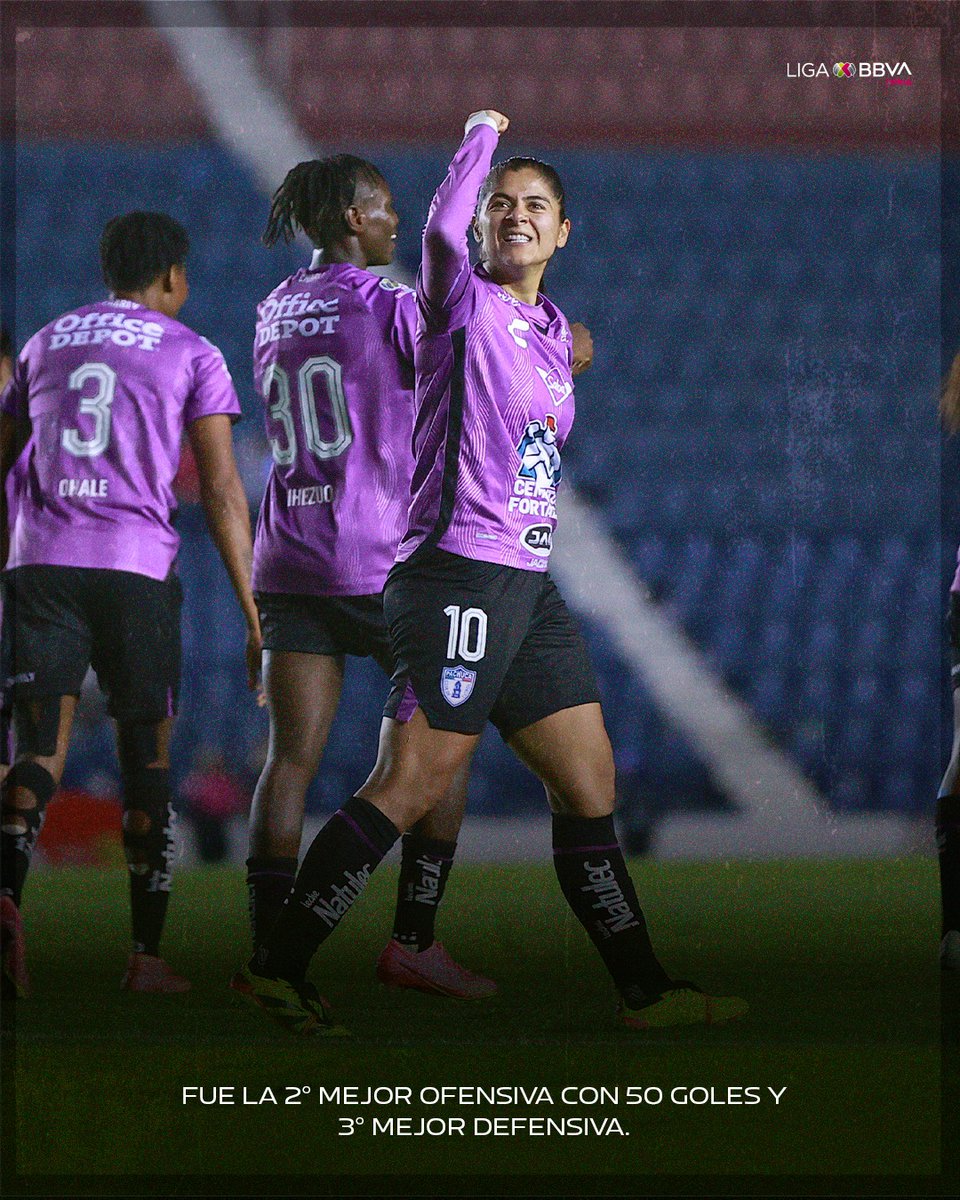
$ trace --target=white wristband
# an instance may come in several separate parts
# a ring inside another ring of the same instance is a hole
[[[499,133],[497,121],[484,112],[479,112],[474,114],[467,120],[464,130],[464,137],[474,128],[482,124],[489,125],[495,132]]]

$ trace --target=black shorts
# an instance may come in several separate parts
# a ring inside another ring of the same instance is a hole
[[[960,689],[960,594],[951,591],[949,595],[948,624],[951,661],[951,682],[954,690]]]
[[[14,700],[79,694],[88,668],[91,664],[107,697],[109,714],[120,721],[154,721],[176,714],[181,668],[180,616],[182,601],[181,583],[173,572],[163,581],[119,570],[54,566],[23,566],[6,572],[3,618],[4,661],[7,665],[6,688]]]
[[[336,657],[347,655],[373,658],[390,677],[394,671],[394,660],[383,613],[383,599],[381,594],[351,597],[331,597],[295,594],[258,592],[255,597],[260,614],[263,648],[267,650],[297,652]]]
[[[403,720],[417,703],[433,728],[478,735],[489,718],[506,740],[521,729],[566,708],[599,701],[599,692],[585,643],[550,575],[468,559],[440,550],[427,550],[392,568],[384,593],[384,608],[398,665],[385,715]]]

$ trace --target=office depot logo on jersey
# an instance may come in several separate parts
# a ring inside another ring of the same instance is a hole
[[[903,82],[912,81],[912,72],[907,62],[856,62],[839,61],[831,64],[807,62],[786,63],[786,74],[788,78],[813,78],[821,76],[832,77],[839,79],[863,78],[886,79],[899,79]]]
[[[81,316],[75,313],[64,315],[54,323],[49,345],[51,351],[74,346],[99,346],[106,343],[122,347],[135,347],[141,350],[154,351],[160,343],[164,335],[164,327],[158,323],[133,316],[128,316],[121,312],[95,311]]]

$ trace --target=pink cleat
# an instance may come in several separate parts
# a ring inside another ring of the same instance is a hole
[[[126,972],[121,983],[121,989],[140,994],[171,994],[187,992],[191,987],[190,981],[177,973],[162,959],[155,956],[134,952],[129,955]]]
[[[440,942],[435,942],[427,949],[419,953],[392,939],[379,956],[376,968],[377,979],[388,987],[414,989],[430,994],[465,1000],[484,999],[498,992],[495,981],[469,971],[455,962]]]
[[[0,899],[0,936],[2,940],[2,968],[4,996],[21,999],[26,998],[30,992],[29,978],[27,973],[24,935],[21,915],[12,897],[5,893]]]

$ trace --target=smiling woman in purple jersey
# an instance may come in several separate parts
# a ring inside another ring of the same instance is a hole
[[[268,246],[304,230],[316,247],[312,262],[276,287],[258,307],[254,352],[255,382],[266,406],[266,425],[274,460],[258,520],[253,578],[264,634],[263,678],[270,719],[269,753],[253,798],[247,868],[254,946],[270,928],[295,878],[306,791],[317,771],[341,697],[345,655],[370,656],[391,676],[395,666],[383,614],[382,590],[406,524],[412,471],[413,369],[416,311],[414,292],[370,272],[393,260],[398,221],[387,182],[372,164],[348,154],[297,164],[274,195],[264,240]],[[439,805],[404,838],[394,933],[376,964],[382,982],[462,999],[480,998],[496,991],[495,984],[460,967],[434,938],[435,917],[453,859],[466,797],[466,763]]]
[[[620,1018],[631,1028],[723,1021],[742,1014],[747,1006],[737,997],[709,997],[693,985],[671,979],[656,958],[614,828],[614,764],[586,646],[547,571],[561,477],[560,453],[573,421],[571,330],[562,312],[539,291],[545,267],[571,236],[562,187],[555,170],[532,159],[512,159],[490,171],[492,155],[509,120],[489,109],[468,117],[464,139],[429,209],[417,292],[415,469],[408,526],[385,590],[384,605],[398,667],[383,726],[380,759],[367,782],[322,829],[304,859],[293,893],[246,975],[253,994],[272,1016],[296,1032],[337,1032],[327,1012],[303,978],[312,955],[346,911],[394,840],[436,804],[469,762],[487,718],[544,785],[553,815],[554,864],[563,894],[600,954],[621,996]],[[470,268],[467,238],[471,229],[480,248],[480,264]]]

